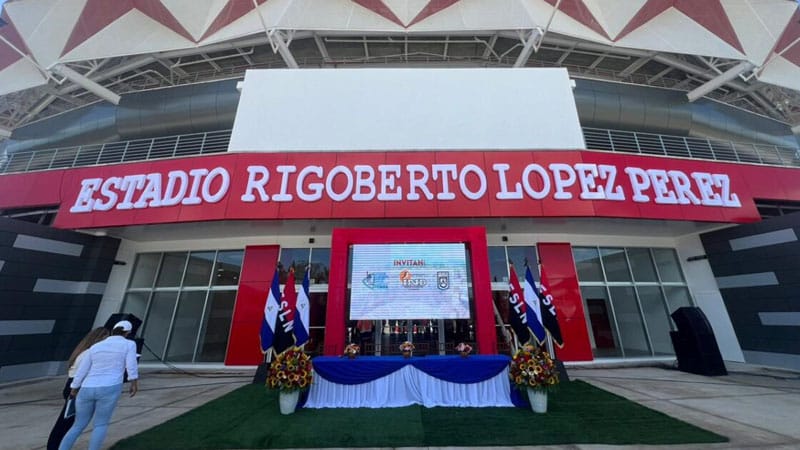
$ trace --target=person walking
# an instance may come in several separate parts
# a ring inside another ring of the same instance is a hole
[[[47,444],[47,450],[57,450],[64,436],[74,423],[75,419],[74,415],[67,418],[64,417],[67,403],[71,389],[70,385],[73,380],[77,370],[77,366],[86,355],[86,350],[96,343],[101,341],[110,335],[109,331],[104,327],[99,327],[90,331],[76,346],[68,360],[68,377],[62,393],[63,398],[65,401],[62,407],[56,422],[49,436]]]
[[[110,337],[90,347],[86,355],[79,364],[71,386],[70,396],[76,399],[76,407],[75,422],[64,437],[58,450],[70,450],[89,422],[94,418],[94,427],[90,437],[89,450],[100,450],[114,409],[121,394],[124,374],[126,370],[130,384],[130,396],[132,397],[138,392],[138,367],[136,357],[136,343],[126,338],[133,328],[131,322],[123,320],[114,325]]]

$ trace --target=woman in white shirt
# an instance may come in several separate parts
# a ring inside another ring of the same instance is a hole
[[[98,327],[89,332],[78,344],[73,351],[68,361],[68,378],[63,391],[63,396],[65,403],[61,410],[57,420],[49,436],[47,444],[47,450],[57,450],[64,436],[73,424],[75,419],[74,415],[65,419],[64,415],[66,406],[66,401],[69,397],[71,390],[70,386],[77,371],[77,367],[80,362],[86,355],[86,351],[93,345],[109,336],[109,331],[104,327]]]
[[[132,329],[132,324],[124,319],[114,326],[111,336],[89,348],[79,365],[72,383],[70,396],[76,399],[75,423],[62,440],[59,450],[69,450],[94,416],[94,425],[89,444],[89,450],[100,450],[114,409],[121,394],[124,374],[126,370],[130,384],[130,397],[134,396],[138,390],[138,367],[136,359],[136,345],[134,341],[125,339]]]

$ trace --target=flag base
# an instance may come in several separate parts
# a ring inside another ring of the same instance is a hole
[[[256,372],[254,375],[252,383],[257,384],[265,385],[268,377],[270,363],[261,363],[257,368]]]
[[[565,367],[562,361],[560,360],[554,359],[555,365],[556,363],[556,368],[558,375],[559,382],[562,383],[569,382],[570,380]]]

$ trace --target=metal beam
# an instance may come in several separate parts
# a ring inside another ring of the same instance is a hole
[[[519,56],[518,57],[513,66],[515,68],[524,67],[532,53],[539,48],[537,44],[541,39],[545,33],[538,27],[531,30],[526,39],[520,30],[520,39],[524,45]]]
[[[51,67],[50,70],[61,75],[90,92],[107,101],[115,105],[118,105],[120,100],[120,96],[108,89],[73,70],[67,66],[59,63]]]
[[[605,54],[599,55],[601,56],[596,57],[594,61],[587,67],[590,69],[594,69],[605,59],[607,55]]]
[[[315,33],[313,37],[318,49],[324,61],[330,61],[330,55],[326,46],[323,39],[319,35]]]
[[[279,53],[288,67],[295,69],[299,67],[291,52],[288,47],[288,42],[284,40],[283,34],[280,30],[268,28],[266,21],[259,6],[255,0],[252,0],[253,7],[258,13],[259,19],[266,34],[273,51]]]
[[[740,63],[708,81],[702,85],[687,93],[687,97],[691,103],[718,88],[719,88],[748,70],[751,70],[756,67],[748,61],[742,61]]]
[[[283,33],[279,30],[273,30],[266,31],[274,52],[279,53],[288,67],[295,69],[300,68],[293,56],[289,49],[289,45],[284,38]]]
[[[618,74],[622,77],[627,77],[631,75],[641,68],[649,62],[651,61],[652,57],[643,57],[645,58],[640,58],[635,61]]]
[[[642,50],[628,49],[618,47],[611,49],[607,45],[596,43],[571,41],[571,40],[554,36],[550,34],[542,38],[545,43],[578,49],[593,50],[599,52],[607,52],[612,51],[619,54],[643,57],[652,57],[653,60],[665,65],[671,66],[683,71],[703,78],[710,79],[716,76],[705,69],[671,56],[661,53],[654,55],[650,52]],[[750,85],[739,80],[734,79],[724,84],[739,90],[746,91],[750,91]]]
[[[12,133],[11,130],[9,130],[5,128],[0,127],[0,137],[5,138],[10,138]]]
[[[484,50],[482,57],[482,59],[486,60],[487,59],[494,53],[493,49],[496,44],[498,38],[498,34],[493,34],[490,38]]]
[[[223,70],[222,69],[214,60],[209,57],[207,53],[200,53],[200,55],[205,62],[212,66],[215,70],[219,71]]]

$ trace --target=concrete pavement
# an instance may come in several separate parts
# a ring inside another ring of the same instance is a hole
[[[180,373],[140,369],[140,391],[131,399],[127,393],[127,386],[120,399],[108,430],[104,448],[108,448],[117,441],[155,426],[208,402],[252,381],[254,369],[243,372],[228,371],[222,372],[195,371],[192,376],[184,371]],[[44,449],[50,432],[62,405],[61,391],[66,378],[57,377],[0,385],[0,450]],[[86,449],[91,428],[91,423],[74,447],[77,449]]]
[[[692,446],[627,446],[581,445],[536,447],[544,449],[610,449],[614,448],[685,449],[730,449],[763,448],[776,450],[800,449],[800,373],[726,362],[730,375],[721,377],[706,377],[683,373],[666,366],[620,368],[592,366],[568,367],[571,379],[580,379],[664,413],[728,437],[729,443]],[[227,370],[218,372],[196,371],[192,374],[143,369],[139,394],[133,398],[123,395],[114,414],[106,441],[106,448],[125,437],[138,433],[179,415],[250,382],[254,370],[237,371]],[[44,449],[49,432],[61,406],[60,394],[64,378],[48,378],[25,382],[0,385],[0,450]],[[75,448],[86,448],[90,426]]]

